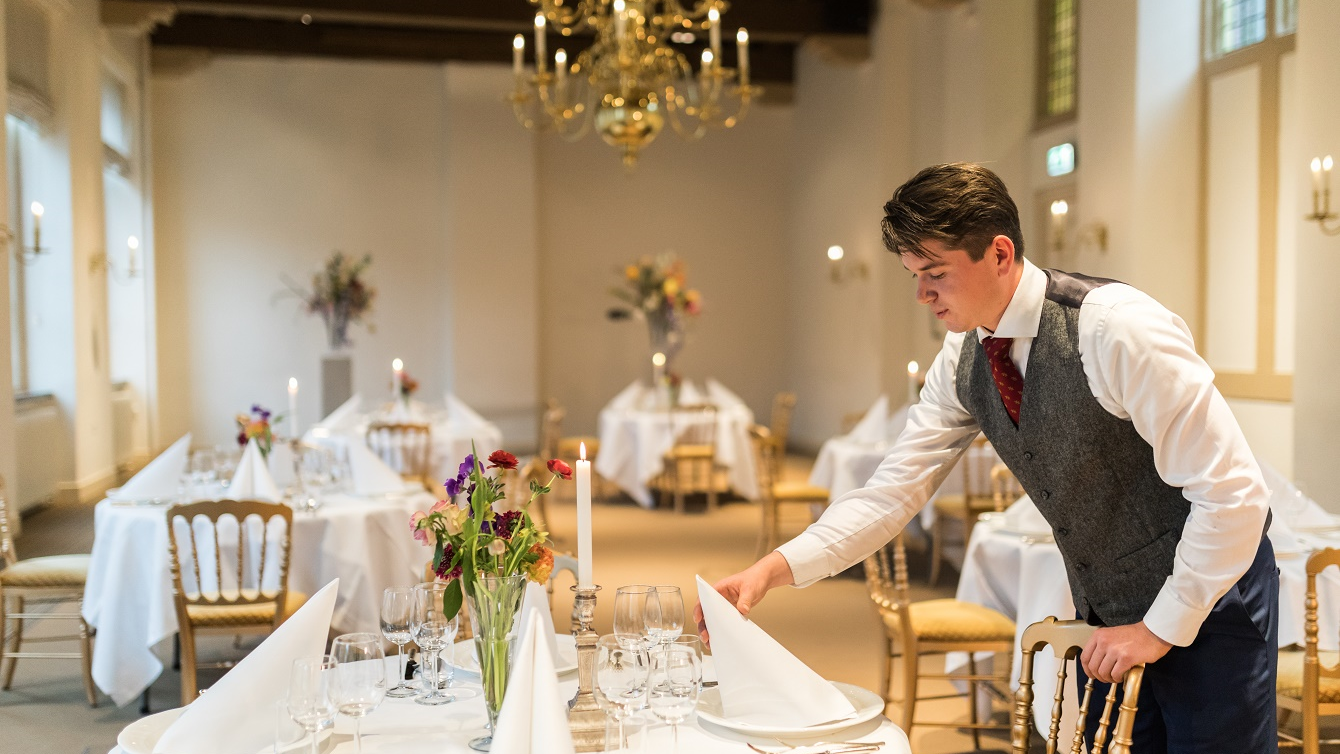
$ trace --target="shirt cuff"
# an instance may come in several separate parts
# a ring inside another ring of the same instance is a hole
[[[1171,644],[1178,646],[1188,646],[1194,641],[1203,623],[1213,608],[1203,609],[1187,606],[1177,598],[1169,584],[1166,583],[1146,613],[1143,620],[1146,626],[1154,635]]]
[[[787,562],[791,570],[795,587],[805,587],[831,575],[831,571],[828,566],[828,551],[819,537],[808,532],[804,532],[788,542],[781,545],[776,550]]]

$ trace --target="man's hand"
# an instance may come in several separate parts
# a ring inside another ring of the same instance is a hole
[[[1152,633],[1141,621],[1135,624],[1097,629],[1082,651],[1081,664],[1086,674],[1097,681],[1109,683],[1120,681],[1128,670],[1138,664],[1155,662],[1164,656],[1173,646]]]
[[[775,551],[770,553],[745,570],[717,582],[712,586],[746,618],[772,587],[794,584],[794,578],[784,557]],[[710,638],[705,622],[701,604],[695,606],[694,615],[699,635],[706,646],[710,647]]]

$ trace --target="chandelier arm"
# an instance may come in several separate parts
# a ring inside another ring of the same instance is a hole
[[[590,0],[579,0],[577,5],[570,8],[556,4],[551,0],[530,0],[531,4],[539,9],[549,24],[554,26],[560,30],[579,31],[590,26],[590,20],[598,13],[594,2]]]

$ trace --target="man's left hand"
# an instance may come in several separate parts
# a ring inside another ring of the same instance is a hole
[[[1174,646],[1150,632],[1144,622],[1134,624],[1097,629],[1082,651],[1081,664],[1086,674],[1097,681],[1109,683],[1120,681],[1128,670],[1136,665],[1153,663],[1163,657]]]

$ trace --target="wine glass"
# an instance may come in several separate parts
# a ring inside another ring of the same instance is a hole
[[[694,646],[680,643],[667,643],[651,649],[651,666],[648,687],[649,706],[653,715],[671,725],[674,744],[674,753],[678,754],[678,725],[689,717],[695,709],[700,689],[702,671],[701,660]]]
[[[456,701],[456,696],[442,692],[438,684],[440,672],[438,662],[441,650],[453,644],[459,629],[459,613],[447,619],[443,612],[443,605],[447,584],[438,582],[418,584],[414,589],[414,603],[411,626],[416,643],[428,655],[421,667],[421,672],[428,685],[427,692],[415,697],[415,703],[427,705],[439,705]]]
[[[317,657],[297,658],[292,665],[286,706],[291,717],[312,735],[312,754],[318,754],[318,735],[320,731],[333,726],[336,709],[332,691],[336,662],[330,654]]]
[[[644,585],[631,585],[618,588],[615,595],[613,628],[615,637],[626,647],[649,646],[648,625],[660,623],[659,603],[654,599],[655,587]]]
[[[596,663],[597,684],[604,699],[619,722],[619,745],[625,747],[624,720],[644,708],[647,702],[647,694],[650,666],[647,648],[640,639],[629,646],[622,637],[607,635],[598,639]]]
[[[372,633],[352,633],[336,637],[332,642],[331,655],[336,662],[333,695],[339,713],[354,718],[356,750],[361,754],[361,719],[373,711],[381,702],[387,691],[386,664],[380,636]]]
[[[413,696],[418,693],[412,685],[404,680],[405,672],[404,645],[412,641],[411,619],[414,602],[414,587],[391,587],[384,590],[380,613],[380,624],[382,635],[397,646],[398,668],[397,684],[387,691],[387,696],[394,698],[403,698]]]
[[[654,599],[657,610],[648,610],[645,615],[648,636],[653,644],[664,644],[672,641],[682,633],[684,622],[684,605],[681,590],[676,586],[656,586],[653,593],[648,598],[649,602]]]

